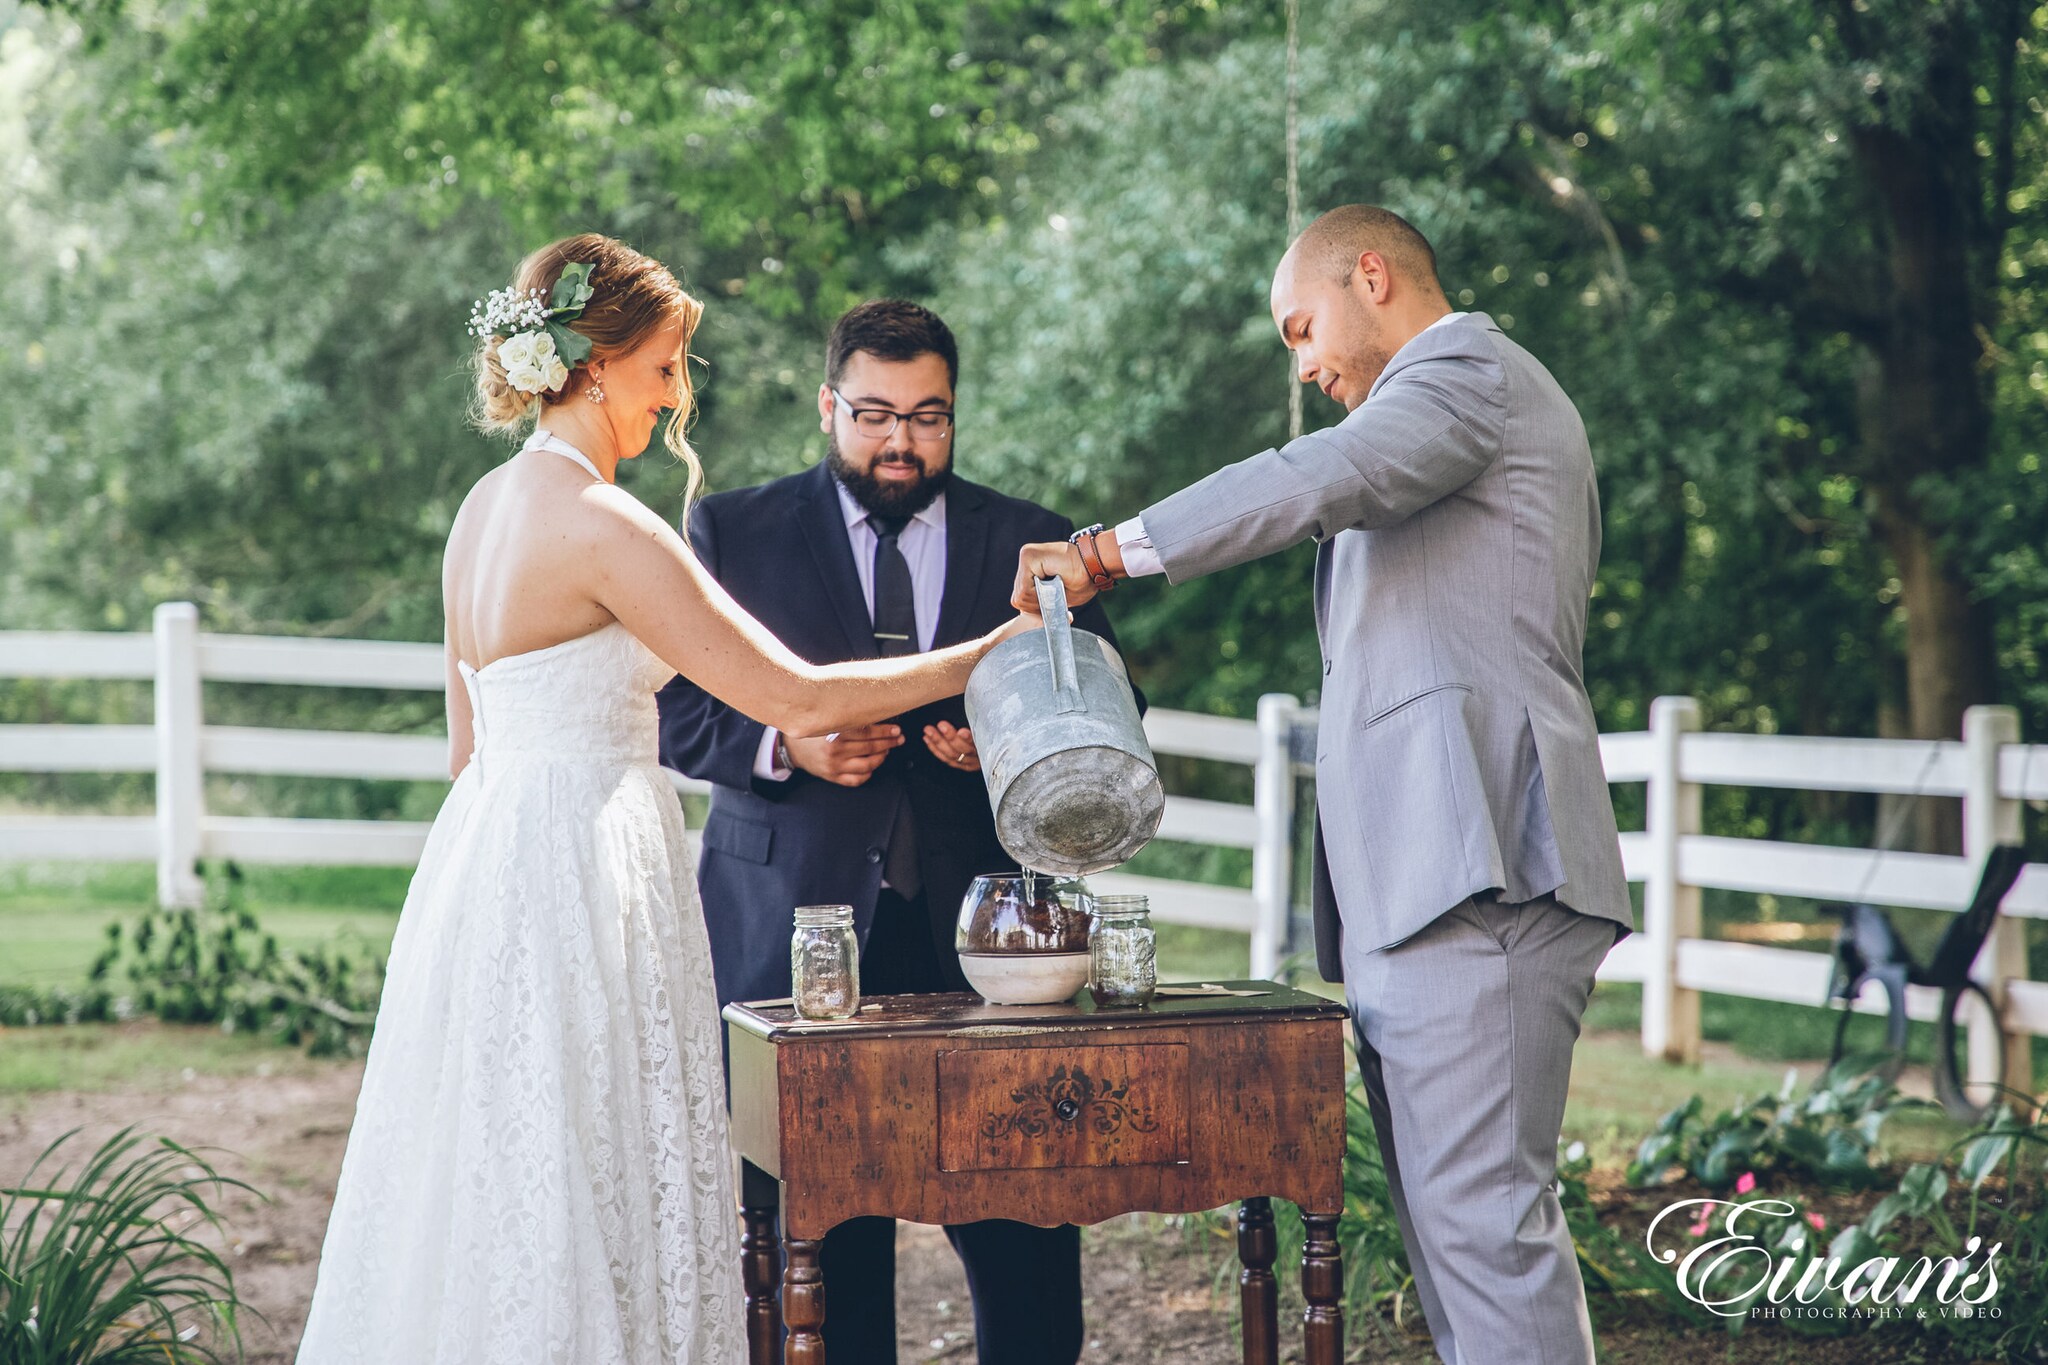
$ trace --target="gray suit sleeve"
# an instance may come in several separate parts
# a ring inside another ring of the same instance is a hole
[[[1500,455],[1504,420],[1505,367],[1491,353],[1462,349],[1451,354],[1418,359],[1391,375],[1371,398],[1337,424],[1224,468],[1143,511],[1142,521],[1170,581],[1176,583],[1248,562],[1311,538],[1321,542],[1346,529],[1373,529],[1397,523],[1470,483]]]

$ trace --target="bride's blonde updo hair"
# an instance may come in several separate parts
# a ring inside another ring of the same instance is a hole
[[[590,383],[590,364],[630,354],[670,322],[681,322],[685,356],[703,309],[663,264],[609,237],[588,232],[561,239],[529,254],[515,273],[512,289],[522,296],[535,292],[548,299],[567,263],[590,262],[590,296],[579,316],[566,323],[569,329],[588,338],[593,346],[589,359],[574,366],[560,388],[536,394],[513,387],[498,354],[504,335],[480,337],[474,360],[476,392],[471,421],[483,431],[517,437],[529,431],[543,408],[567,401]],[[678,376],[678,403],[663,428],[662,443],[689,468],[689,496],[694,496],[702,480],[701,467],[685,436],[694,403],[686,365]]]

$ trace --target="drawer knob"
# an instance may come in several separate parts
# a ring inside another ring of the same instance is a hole
[[[1054,1105],[1054,1111],[1058,1118],[1065,1122],[1071,1122],[1075,1120],[1081,1111],[1081,1106],[1072,1098],[1063,1098]]]

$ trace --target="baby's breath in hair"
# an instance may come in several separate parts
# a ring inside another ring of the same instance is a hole
[[[521,332],[543,330],[549,317],[545,292],[536,288],[522,293],[512,287],[491,291],[487,297],[475,304],[467,329],[470,334],[479,338],[494,336],[511,336]]]

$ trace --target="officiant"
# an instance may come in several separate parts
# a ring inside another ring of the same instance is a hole
[[[1580,415],[1552,375],[1485,313],[1451,311],[1429,242],[1411,224],[1383,208],[1353,204],[1320,216],[1286,250],[1271,281],[1271,315],[1300,377],[1346,410],[1336,424],[1221,469],[1110,529],[1025,550],[1014,603],[1033,610],[1032,574],[1063,576],[1070,602],[1086,601],[1120,577],[1161,573],[1176,584],[1312,540],[1318,543],[1314,598],[1322,657],[1313,907],[1318,967],[1348,990],[1368,1097],[1404,1242],[1437,1352],[1447,1362],[1591,1364],[1594,1346],[1574,1248],[1555,1189],[1555,1163],[1573,1046],[1599,961],[1634,923],[1581,660],[1588,604],[1602,537],[1594,469]]]
[[[961,478],[953,468],[959,355],[953,334],[937,314],[910,302],[879,299],[851,309],[831,330],[817,408],[828,451],[822,463],[783,480],[703,498],[690,513],[690,541],[707,571],[790,648],[815,664],[928,650],[988,631],[1010,615],[1011,577],[1021,546],[1068,535],[1072,524],[1049,510]],[[875,725],[818,737],[787,736],[751,720],[679,677],[658,694],[663,762],[715,785],[698,875],[720,1002],[788,997],[794,906],[837,902],[853,906],[864,996],[967,990],[953,945],[958,905],[974,875],[1017,868],[998,843],[975,743],[959,697]],[[981,1365],[1072,1365],[1083,1337],[1078,1229],[992,1220],[945,1229],[967,1272]],[[823,1334],[833,1365],[895,1362],[894,1220],[861,1217],[842,1224],[823,1239],[823,1272],[830,1291]],[[1099,604],[1075,612],[1075,625],[1115,640]]]

